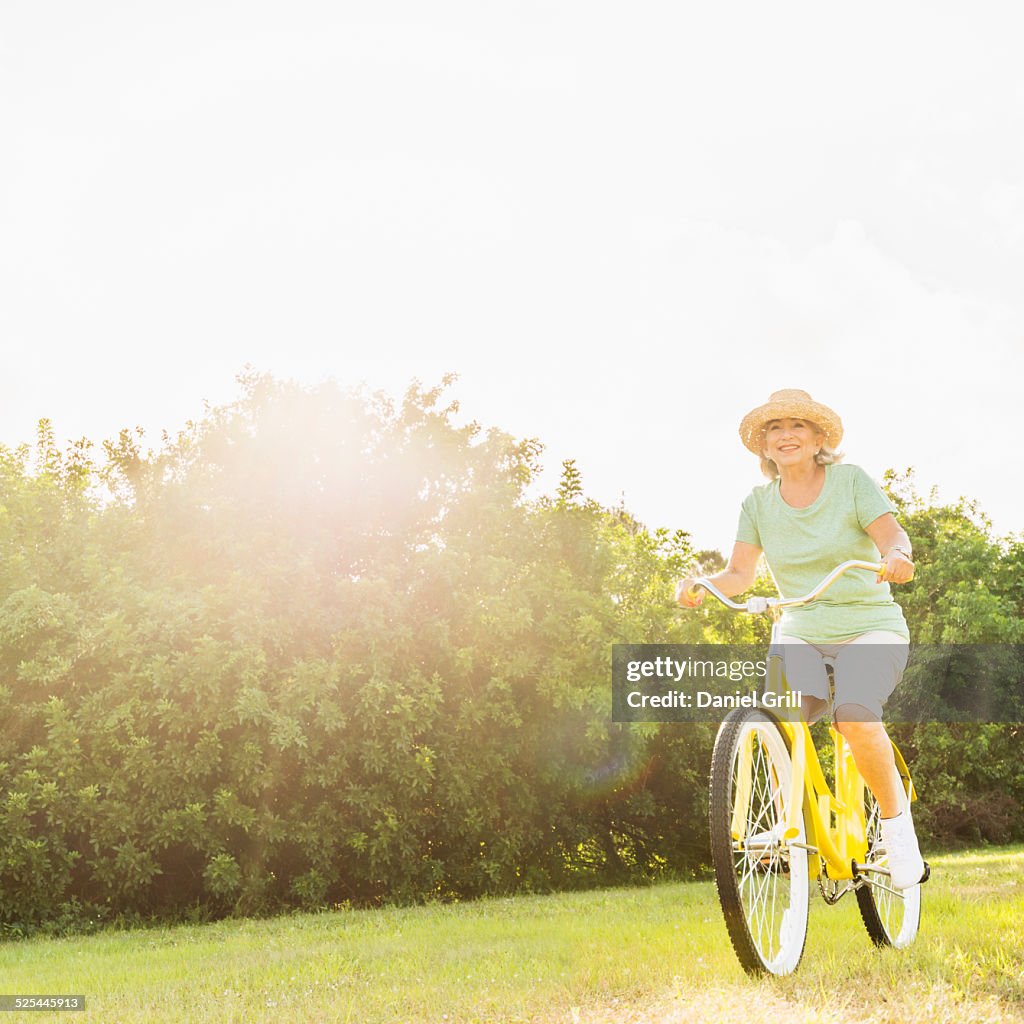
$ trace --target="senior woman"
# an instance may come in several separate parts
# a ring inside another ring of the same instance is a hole
[[[848,742],[858,768],[878,802],[893,887],[903,890],[919,882],[925,869],[886,729],[881,721],[882,706],[902,676],[908,658],[909,632],[900,606],[893,599],[888,583],[908,583],[914,576],[910,539],[894,517],[894,507],[879,487],[860,467],[841,463],[837,449],[843,434],[840,416],[801,389],[775,391],[767,403],[751,411],[740,424],[743,445],[760,458],[762,471],[771,482],[754,488],[742,504],[734,549],[726,569],[708,579],[727,597],[750,589],[762,550],[780,594],[794,596],[806,593],[838,564],[851,558],[883,562],[879,576],[865,570],[850,570],[814,603],[784,612],[781,622],[784,660],[792,688],[802,691],[801,708],[808,722],[816,721],[827,708],[828,686],[823,657],[834,658],[834,724]],[[679,582],[675,599],[686,608],[701,604],[703,591],[691,593],[696,577]]]

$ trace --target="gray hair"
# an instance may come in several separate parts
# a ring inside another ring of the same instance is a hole
[[[816,464],[822,466],[839,463],[844,458],[844,454],[823,444],[815,458]],[[761,455],[760,462],[760,467],[764,476],[773,481],[779,477],[779,471],[775,461]],[[819,433],[824,434],[818,425],[810,421],[805,421]],[[762,439],[764,435],[764,428],[762,428]]]

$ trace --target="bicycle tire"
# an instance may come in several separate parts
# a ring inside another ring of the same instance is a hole
[[[867,882],[856,890],[857,900],[863,922],[873,943],[880,947],[906,948],[916,939],[920,925],[922,896],[920,883],[902,891],[902,898]],[[865,819],[868,843],[866,864],[884,866],[886,859],[881,840],[880,811],[877,801],[865,786]],[[909,801],[905,791],[902,800],[904,812],[910,814]]]
[[[805,948],[809,909],[808,852],[782,841],[774,831],[787,820],[792,765],[787,740],[777,719],[760,709],[736,709],[728,714],[719,729],[712,755],[709,808],[711,849],[719,900],[733,947],[744,970],[753,976],[790,974],[797,968]],[[732,839],[733,808],[737,800],[737,769],[747,733],[751,732],[751,786],[744,817],[746,825],[742,842]],[[806,832],[801,804],[797,842],[806,843]],[[760,837],[758,846],[750,846],[750,837]]]

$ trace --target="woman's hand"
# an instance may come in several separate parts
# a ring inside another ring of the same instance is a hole
[[[908,583],[914,578],[915,565],[908,557],[898,550],[893,550],[885,555],[882,562],[882,570],[875,582]]]
[[[914,573],[914,564],[907,553],[912,553],[911,542],[905,531],[900,527],[893,514],[889,512],[878,517],[864,529],[882,555],[882,570],[876,578],[876,583],[888,582],[905,583],[913,579]]]
[[[703,602],[704,593],[704,589],[692,590],[697,581],[697,577],[689,577],[680,581],[677,585],[675,597],[678,604],[683,607],[692,608],[699,606]]]

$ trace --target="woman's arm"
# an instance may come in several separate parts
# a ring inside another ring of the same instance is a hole
[[[727,597],[732,597],[749,589],[755,580],[757,563],[762,551],[760,547],[748,543],[737,541],[727,566],[723,571],[705,578]],[[689,577],[680,581],[676,590],[676,601],[684,607],[694,607],[702,602],[703,596],[702,591],[694,601],[687,596],[687,592],[694,584],[696,577]]]
[[[882,555],[883,570],[879,577],[879,582],[905,583],[913,579],[914,571],[914,564],[911,560],[912,549],[910,540],[907,534],[897,521],[892,513],[885,513],[877,518],[866,527],[866,531]],[[897,547],[903,551],[892,550]]]

